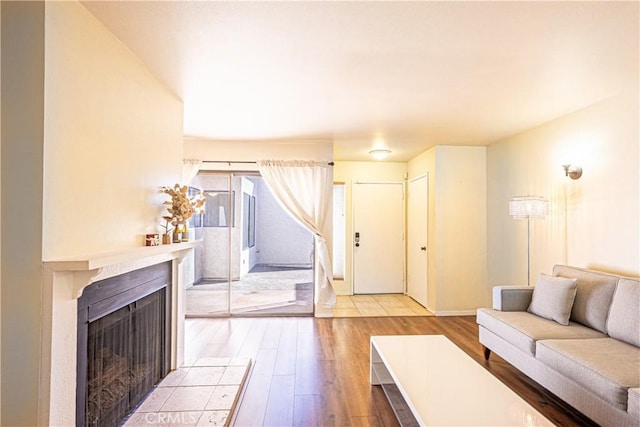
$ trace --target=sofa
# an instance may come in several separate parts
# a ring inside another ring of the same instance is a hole
[[[550,275],[540,274],[535,287],[499,286],[493,287],[493,308],[481,308],[477,310],[477,322],[479,326],[479,340],[485,350],[485,359],[489,360],[492,351],[601,426],[640,426],[640,282],[635,279],[557,264]]]

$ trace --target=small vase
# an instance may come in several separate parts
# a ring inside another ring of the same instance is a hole
[[[181,241],[181,237],[182,237],[180,232],[174,232],[173,235],[173,243],[180,243]]]
[[[189,232],[187,226],[185,225],[182,230],[181,237],[182,235],[182,242],[188,242],[189,240]]]
[[[171,235],[167,233],[162,235],[162,245],[171,244],[172,240]]]

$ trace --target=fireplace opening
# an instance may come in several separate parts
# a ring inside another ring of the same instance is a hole
[[[170,363],[170,263],[164,263],[91,284],[79,299],[78,318],[78,375],[76,424],[80,426],[117,426],[144,398],[169,371]]]

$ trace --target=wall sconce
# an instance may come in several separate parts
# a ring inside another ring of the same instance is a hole
[[[565,172],[565,176],[567,176],[574,180],[575,180],[579,179],[582,175],[582,168],[578,166],[566,164],[561,166],[563,167]]]
[[[387,149],[373,149],[369,151],[369,154],[376,160],[383,160],[388,157],[391,153],[391,150]]]

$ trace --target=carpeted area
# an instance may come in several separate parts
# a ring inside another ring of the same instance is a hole
[[[123,425],[127,427],[145,427],[161,425],[184,426],[228,426],[246,381],[251,363],[250,358],[201,358],[170,373],[142,403]]]

